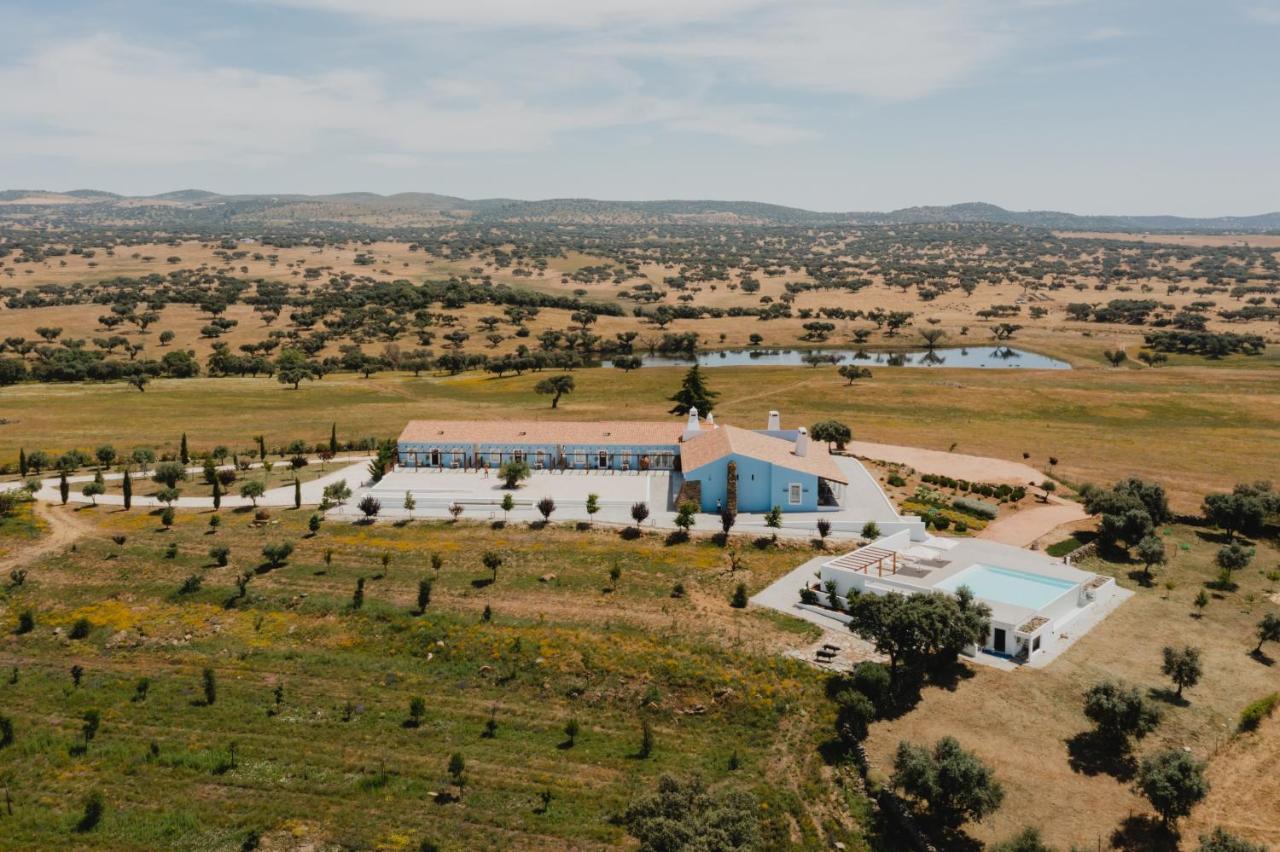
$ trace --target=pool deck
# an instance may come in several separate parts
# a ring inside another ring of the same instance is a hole
[[[1093,575],[1039,552],[974,538],[947,538],[932,536],[927,542],[912,544],[902,554],[917,561],[917,565],[930,569],[925,571],[901,572],[884,578],[925,592],[934,590],[946,581],[976,565],[985,565],[1052,578],[1077,585],[1092,579]],[[993,618],[1004,623],[1021,624],[1037,613],[1038,609],[976,595],[991,608]]]
[[[1072,583],[1072,595],[1079,584],[1093,579],[1096,575],[1081,571],[1041,553],[976,539],[951,539],[931,537],[927,542],[910,546],[905,552],[918,562],[934,556],[934,564],[921,571],[884,576],[885,580],[895,580],[903,591],[915,590],[925,592],[936,589],[939,582],[977,565],[986,565],[1043,576]],[[1057,659],[1133,594],[1111,581],[1097,589],[1096,598],[1087,606],[1077,608],[1053,624],[1052,631],[1054,640],[1024,663],[984,650],[965,658],[974,663],[1005,671],[1013,671],[1023,666],[1043,668]],[[848,616],[820,606],[802,604],[799,599],[800,590],[813,583],[824,565],[840,554],[829,552],[808,559],[751,598],[751,605],[763,606],[802,619],[823,629],[826,633],[843,636],[848,634]],[[991,608],[993,621],[1019,625],[1037,614],[1037,610],[978,596]]]

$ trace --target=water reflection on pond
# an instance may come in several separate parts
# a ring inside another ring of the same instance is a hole
[[[941,347],[935,350],[899,351],[878,351],[862,349],[741,349],[699,353],[696,360],[699,365],[708,367],[753,365],[766,366],[827,365],[852,363],[869,366],[885,366],[951,368],[1031,369],[1071,369],[1070,364],[1038,353],[1001,346]],[[694,358],[662,355],[642,355],[644,367],[671,366],[686,366],[693,363]]]

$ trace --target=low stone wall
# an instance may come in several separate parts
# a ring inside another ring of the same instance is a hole
[[[1081,546],[1062,557],[1065,563],[1074,565],[1085,558],[1096,555],[1098,543],[1096,539]]]

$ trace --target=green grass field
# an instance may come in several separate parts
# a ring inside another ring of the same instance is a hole
[[[208,533],[207,513],[182,513],[167,533],[150,514],[83,508],[76,519],[94,526],[72,552],[35,563],[25,584],[0,595],[0,622],[7,637],[0,653],[0,711],[14,720],[15,742],[0,751],[0,775],[13,797],[14,813],[3,821],[5,848],[134,848],[235,849],[254,831],[271,847],[415,848],[425,838],[449,848],[596,848],[624,841],[616,818],[634,795],[651,790],[662,773],[701,774],[713,783],[755,792],[769,848],[826,848],[836,840],[861,848],[856,806],[831,784],[818,748],[831,726],[822,674],[775,652],[785,644],[806,641],[810,628],[768,613],[731,609],[728,598],[739,581],[753,592],[809,555],[804,550],[749,550],[737,574],[729,572],[725,550],[705,542],[666,547],[656,535],[629,542],[615,532],[416,522],[407,526],[328,524],[314,537],[305,537],[306,512],[281,511],[261,526],[246,512],[224,512],[220,531]],[[100,826],[75,834],[84,796],[100,790],[107,805]],[[432,795],[453,791],[445,768],[454,751],[465,756],[468,780],[460,802]],[[418,579],[431,576],[430,552],[445,558],[425,615],[414,615]],[[288,562],[272,571],[262,565],[261,546],[286,539],[296,546]],[[82,714],[100,711],[101,729],[80,755]],[[649,758],[638,756],[643,719],[652,725],[655,745]],[[505,557],[494,584],[480,557],[489,549]],[[230,547],[230,566],[218,569],[206,554],[215,543]],[[205,704],[201,671],[216,672],[216,702]],[[418,725],[406,724],[412,697],[424,698],[425,712]],[[24,609],[35,614],[35,630],[15,636],[14,627]],[[351,597],[358,578],[366,578],[364,606],[354,610]],[[93,624],[86,639],[67,638],[80,617]],[[570,717],[582,730],[571,748],[563,731]],[[246,597],[237,597],[235,576],[251,573]],[[191,575],[202,579],[198,591],[179,591]],[[136,697],[139,678],[151,681],[144,700]],[[490,716],[498,722],[495,737],[483,736]],[[84,668],[79,687],[69,672]],[[553,795],[542,813],[541,792]]]
[[[1029,452],[1031,464],[1047,470],[1050,456],[1060,460],[1054,472],[1067,480],[1104,482],[1132,474],[1162,480],[1182,510],[1193,510],[1206,490],[1228,488],[1238,481],[1280,477],[1280,371],[1272,360],[1242,365],[1194,366],[1142,370],[1093,368],[1027,373],[1019,371],[876,369],[872,378],[848,387],[831,368],[742,367],[707,370],[710,385],[721,394],[716,410],[718,420],[745,426],[762,425],[769,409],[782,410],[785,424],[810,423],[833,416],[851,425],[855,438],[1016,459]],[[270,443],[325,440],[335,421],[343,439],[396,435],[411,418],[663,418],[682,374],[677,368],[623,372],[611,369],[576,370],[577,390],[555,410],[532,390],[540,374],[495,378],[477,373],[448,378],[386,373],[367,379],[340,373],[292,392],[270,379],[157,380],[142,394],[125,385],[25,385],[0,389],[0,405],[15,415],[0,430],[0,461],[15,462],[18,446],[56,452],[75,446],[151,444],[175,452],[180,432],[187,431],[194,448],[251,447],[253,434],[265,433]]]

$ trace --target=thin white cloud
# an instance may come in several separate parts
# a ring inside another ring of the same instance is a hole
[[[661,40],[617,40],[589,44],[580,49],[594,55],[671,60],[693,65],[710,62],[750,76],[754,84],[777,88],[860,95],[885,100],[906,100],[926,96],[966,79],[1013,46],[1012,34],[988,20],[987,3],[859,0],[841,4],[803,4],[710,34],[676,34]]]
[[[1110,26],[1106,26],[1093,29],[1085,35],[1085,40],[1093,42],[1101,42],[1110,41],[1126,37],[1129,33],[1122,28]]]
[[[358,16],[362,18],[492,28],[590,29],[608,26],[667,25],[716,20],[745,13],[762,6],[777,5],[780,0],[550,0],[387,0],[253,0],[312,12],[321,11]]]
[[[1280,0],[1260,0],[1246,7],[1246,13],[1254,19],[1270,25],[1280,25]]]
[[[763,144],[792,140],[803,133],[769,118],[768,107],[708,105],[693,98],[663,98],[639,93],[635,86],[614,85],[589,99],[526,97],[517,86],[508,91],[486,79],[443,79],[414,92],[393,94],[378,74],[346,68],[313,75],[268,73],[251,69],[205,65],[173,52],[137,46],[114,36],[100,35],[47,45],[19,63],[0,69],[0,120],[7,156],[58,156],[99,164],[161,164],[204,162],[260,164],[301,157],[351,154],[367,162],[404,164],[420,155],[445,152],[527,151],[547,147],[566,133],[648,125],[688,130]],[[580,67],[560,83],[568,86],[588,73]]]

